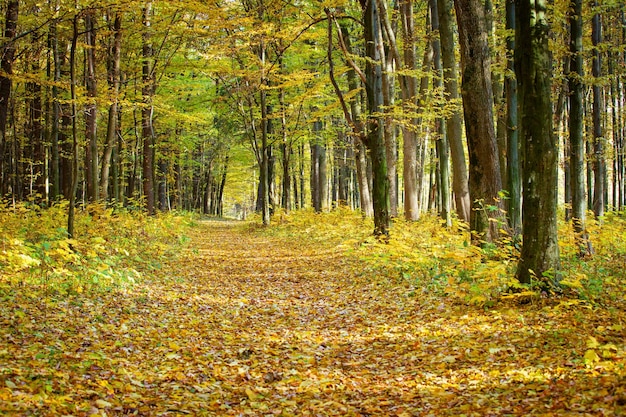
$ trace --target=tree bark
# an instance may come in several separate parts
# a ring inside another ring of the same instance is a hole
[[[86,165],[87,199],[91,202],[96,202],[98,199],[98,167],[99,169],[98,156],[97,123],[97,108],[96,103],[97,91],[95,50],[96,46],[96,31],[93,20],[94,10],[87,10],[84,14],[85,30],[86,80],[86,84],[87,102],[85,106],[85,131],[87,143],[86,150]]]
[[[9,0],[6,7],[4,38],[5,42],[4,47],[1,49],[0,64],[3,74],[0,74],[0,197],[5,195],[9,189],[10,176],[7,170],[9,161],[7,157],[8,148],[7,137],[7,125],[9,110],[9,103],[11,95],[12,83],[11,78],[16,49],[15,42],[19,9],[19,2],[15,0]]]
[[[506,38],[507,58],[507,74],[505,78],[507,145],[506,151],[507,153],[507,184],[506,188],[509,194],[508,207],[508,214],[509,224],[514,234],[518,234],[522,226],[521,209],[521,189],[520,172],[519,143],[518,100],[517,81],[514,74],[515,27],[515,0],[506,0],[506,30],[513,32]]]
[[[471,207],[465,151],[462,139],[462,121],[460,109],[455,109],[446,120],[446,133],[449,144],[452,163],[452,187],[454,194],[457,214],[460,219],[469,223],[470,219]],[[441,54],[444,71],[444,87],[449,100],[453,102],[459,100],[457,69],[454,44],[454,29],[451,14],[452,2],[448,0],[438,0],[439,31],[441,46]]]
[[[154,73],[153,62],[154,54],[151,37],[151,25],[152,1],[147,1],[144,6],[143,13],[143,20],[144,30],[143,34],[142,73],[142,87],[143,107],[141,112],[142,126],[143,156],[142,162],[143,186],[143,194],[145,199],[146,209],[150,215],[154,215],[156,211],[155,199],[154,157],[155,153],[154,144],[153,115]]]
[[[602,40],[602,25],[600,12],[595,10],[592,20],[592,40],[593,46],[592,73],[594,80],[592,91],[593,91],[593,109],[592,113],[594,149],[593,166],[594,177],[593,198],[593,207],[594,213],[597,218],[601,218],[604,214],[606,209],[605,190],[606,174],[606,166],[604,145],[605,139],[603,135],[602,113],[606,110],[603,107],[603,93],[600,78],[602,74],[602,65],[599,47]],[[593,1],[593,7],[598,8],[598,1]]]
[[[560,265],[557,232],[557,148],[552,123],[552,106],[551,99],[552,71],[549,44],[549,28],[547,22],[547,0],[521,0],[516,3],[517,24],[516,33],[517,41],[515,57],[516,73],[520,89],[521,129],[525,155],[523,165],[523,245],[517,271],[517,279],[523,283],[537,282],[540,286],[547,290],[558,286]]]
[[[100,181],[100,197],[103,201],[107,201],[109,189],[109,172],[111,167],[112,157],[117,144],[118,126],[117,128],[121,67],[121,43],[122,39],[121,22],[122,18],[121,13],[116,11],[112,28],[114,33],[112,43],[109,52],[108,78],[109,90],[111,96],[112,102],[109,108],[105,149],[103,154]]]
[[[583,97],[583,33],[582,0],[572,0],[570,6],[571,13],[569,17],[570,29],[570,72],[568,76],[569,102],[569,141],[570,153],[569,157],[570,179],[570,186],[572,197],[571,205],[573,226],[581,255],[590,254],[591,248],[586,229],[586,204],[587,200],[585,188],[585,173],[584,120]]]
[[[404,217],[408,220],[417,220],[419,216],[419,201],[418,168],[417,156],[418,152],[417,126],[413,123],[402,123],[403,141],[403,171],[404,193]],[[409,70],[417,70],[417,60],[415,44],[415,26],[412,0],[403,0],[399,5],[402,23],[403,45],[402,51],[403,65],[398,62],[396,66]],[[407,114],[415,113],[418,98],[417,77],[409,75],[399,75],[403,108]]]
[[[70,239],[74,237],[75,214],[76,198],[78,183],[78,166],[79,162],[77,122],[76,87],[77,82],[76,78],[75,63],[75,59],[78,36],[78,14],[73,17],[73,34],[71,43],[69,64],[70,68],[70,87],[71,109],[72,141],[72,154],[71,183],[69,199],[68,216],[68,223],[67,232]]]
[[[56,19],[50,24],[49,33],[49,42],[52,58],[52,79],[54,83],[51,90],[52,114],[50,139],[51,155],[49,172],[50,174],[50,200],[56,200],[62,194],[61,180],[61,170],[60,141],[61,135],[60,131],[61,105],[59,102],[59,89],[58,84],[61,79],[61,59],[60,55],[57,25]]]
[[[381,28],[380,11],[375,1],[361,0],[361,4],[363,12],[365,48],[367,58],[365,71],[366,77],[366,83],[365,87],[367,99],[368,112],[367,121],[367,132],[365,140],[365,144],[369,150],[372,163],[373,179],[372,195],[374,214],[374,235],[379,236],[385,236],[389,234],[390,219],[389,204],[389,182],[387,176],[386,154],[383,134],[384,126],[384,118],[380,116],[383,104],[382,67],[383,57],[382,53],[383,47]]]
[[[491,61],[483,5],[480,0],[455,0],[459,32],[462,70],[462,91],[465,126],[469,155],[469,185],[472,208],[470,215],[470,227],[474,234],[473,243],[493,242],[497,240],[500,226],[497,221],[489,220],[494,218],[501,219],[499,196],[502,187],[493,115],[493,98],[491,76]]]
[[[439,212],[447,227],[451,226],[450,182],[450,155],[449,146],[446,133],[446,119],[442,117],[437,120],[436,124],[438,136],[436,140],[436,150],[438,161],[438,178],[440,201]],[[435,37],[432,41],[433,55],[433,65],[436,72],[433,86],[437,92],[441,90],[444,77],[444,73],[441,56],[441,46],[440,39]],[[432,28],[433,32],[438,32],[440,28],[437,0],[430,0],[431,16]],[[441,101],[443,103],[443,96]]]

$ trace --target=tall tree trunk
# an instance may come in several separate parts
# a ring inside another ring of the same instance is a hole
[[[378,4],[379,14],[381,20],[381,41],[384,46],[380,48],[381,60],[381,65],[385,65],[382,74],[382,88],[384,119],[383,135],[385,148],[387,171],[387,177],[389,185],[389,215],[396,218],[398,214],[398,195],[397,166],[398,154],[396,132],[392,110],[395,100],[393,55],[389,51],[395,41],[394,31],[389,22],[388,15],[386,8],[386,0],[376,0]],[[382,27],[386,27],[386,30],[382,30]]]
[[[460,109],[456,109],[446,118],[446,135],[449,142],[453,173],[452,186],[454,194],[457,214],[460,219],[469,223],[471,210],[471,205],[468,181],[468,174],[464,146],[462,139],[462,121]],[[444,71],[444,87],[449,100],[454,102],[459,98],[457,69],[454,44],[454,30],[451,12],[452,0],[438,0],[439,31],[441,44],[441,54]]]
[[[481,0],[455,0],[460,40],[462,71],[462,95],[469,155],[469,185],[472,208],[470,216],[470,228],[475,233],[473,241],[478,244],[484,241],[492,242],[497,240],[500,226],[497,221],[491,221],[492,218],[501,218],[499,194],[502,188],[498,152],[493,119],[493,98],[491,78],[491,63],[483,6]]]
[[[86,56],[86,91],[88,99],[85,109],[85,124],[87,144],[86,149],[86,166],[87,196],[88,201],[95,202],[98,200],[98,167],[99,169],[98,158],[97,121],[97,110],[96,101],[97,91],[95,50],[96,46],[96,31],[93,20],[94,10],[89,10],[84,13],[85,30]]]
[[[416,123],[403,123],[402,127],[403,137],[403,169],[404,191],[404,217],[408,220],[417,220],[419,216],[419,195],[417,154],[418,150],[417,128]],[[404,0],[399,4],[402,23],[404,68],[408,70],[417,70],[417,64],[413,4],[412,0]],[[415,106],[418,99],[417,77],[409,75],[400,75],[400,84],[404,111],[410,114],[416,111]]]
[[[449,146],[446,133],[446,125],[445,118],[441,117],[436,122],[438,136],[436,142],[436,150],[438,161],[438,177],[440,200],[440,214],[447,227],[451,226],[450,184],[450,155]],[[444,73],[441,56],[441,46],[440,39],[435,37],[432,41],[433,53],[433,65],[436,72],[433,88],[440,92],[444,77]],[[438,33],[440,28],[437,0],[430,0],[431,18],[433,32]]]
[[[386,154],[383,134],[384,126],[384,118],[380,116],[383,104],[382,75],[383,44],[382,40],[380,11],[375,1],[360,0],[363,12],[365,48],[367,58],[365,71],[366,79],[366,90],[368,110],[367,125],[367,131],[365,143],[370,153],[372,163],[373,179],[372,195],[374,214],[374,234],[378,236],[384,236],[389,234],[390,219],[389,206],[389,182],[387,176]]]
[[[517,279],[523,283],[537,282],[547,290],[558,285],[560,265],[557,232],[557,146],[552,124],[552,108],[551,97],[552,71],[549,44],[549,29],[547,21],[547,0],[518,0],[516,6],[517,22],[516,35],[517,39],[515,58],[516,73],[520,89],[521,131],[524,145],[523,180],[523,245],[517,272]]]
[[[67,232],[69,238],[73,238],[74,234],[76,197],[78,185],[78,168],[79,160],[77,122],[76,85],[77,84],[75,67],[76,65],[75,60],[78,36],[78,22],[79,16],[75,15],[73,19],[73,33],[70,50],[69,66],[70,68],[70,85],[71,107],[72,143],[72,156],[71,183],[69,199],[68,216],[68,223]]]
[[[143,15],[143,50],[142,57],[143,61],[142,66],[142,87],[143,107],[141,113],[142,123],[143,157],[142,161],[143,189],[143,193],[147,210],[150,215],[154,215],[156,210],[155,201],[154,154],[155,155],[154,131],[153,126],[153,114],[154,76],[153,60],[154,54],[152,43],[151,25],[152,5],[152,1],[148,1],[144,4]]]
[[[491,54],[491,58],[495,65],[492,65],[491,70],[492,90],[493,94],[496,142],[498,147],[498,153],[501,183],[504,187],[508,182],[507,145],[506,112],[504,97],[504,88],[503,71],[497,67],[504,64],[506,57],[501,57],[501,54],[497,53],[501,43],[496,24],[494,21],[494,5],[492,0],[485,0],[484,7],[485,12],[486,26],[489,36]]]
[[[291,166],[292,145],[288,138],[287,131],[286,106],[285,103],[285,92],[282,87],[279,92],[281,119],[281,143],[280,147],[282,159],[282,183],[281,206],[285,212],[289,212],[291,209]],[[283,68],[283,62],[281,57],[280,64],[281,68]]]
[[[515,0],[506,0],[506,29],[511,32],[507,37],[506,41],[507,57],[507,74],[505,78],[506,112],[507,142],[507,181],[506,188],[509,194],[508,207],[508,214],[509,224],[514,233],[517,234],[521,228],[522,224],[521,211],[521,191],[519,146],[518,100],[517,81],[514,75],[514,52],[516,43],[514,34],[516,26],[515,7]]]
[[[52,111],[50,141],[51,155],[49,173],[50,171],[50,194],[51,200],[56,200],[62,192],[61,183],[61,177],[60,138],[60,130],[61,108],[58,83],[61,81],[61,60],[60,55],[57,25],[57,21],[53,20],[50,25],[49,32],[49,42],[52,58],[52,76],[53,84],[51,93]]]
[[[600,79],[602,66],[600,52],[599,48],[602,41],[602,29],[601,16],[599,10],[595,10],[592,20],[592,41],[593,45],[592,74],[594,78],[593,89],[593,105],[592,118],[593,122],[594,156],[593,160],[594,182],[593,209],[596,217],[600,218],[604,215],[606,207],[605,194],[606,166],[604,145],[605,139],[603,136],[602,113],[606,110],[603,107],[603,93]],[[594,8],[599,9],[599,5],[597,1],[593,1]]]
[[[572,0],[570,7],[571,13],[569,17],[570,29],[570,49],[571,57],[569,66],[571,71],[568,75],[569,103],[569,139],[570,153],[569,157],[570,179],[570,187],[572,195],[572,203],[571,201],[573,227],[577,237],[580,252],[582,255],[591,253],[591,248],[586,230],[586,206],[587,198],[585,188],[585,170],[584,161],[585,157],[584,138],[583,85],[583,31],[582,0]]]
[[[109,107],[107,131],[105,149],[103,154],[100,181],[100,198],[105,202],[108,198],[109,186],[109,172],[111,167],[112,157],[117,144],[118,126],[117,128],[121,67],[121,43],[122,39],[121,22],[122,18],[121,13],[116,11],[112,27],[114,35],[109,51],[108,80],[109,88],[112,102]]]
[[[264,225],[270,225],[270,169],[269,167],[270,161],[268,137],[268,111],[266,91],[263,87],[260,91],[261,123],[261,147],[260,182],[260,189],[259,198],[261,202],[262,221]],[[261,60],[261,65],[265,67],[265,49],[262,45]],[[265,78],[262,74],[261,83],[265,84]]]
[[[7,140],[7,125],[12,84],[11,79],[13,72],[13,64],[16,50],[15,41],[19,8],[19,2],[16,0],[9,0],[6,7],[4,38],[5,42],[4,46],[1,48],[0,65],[3,74],[0,74],[0,198],[8,192],[10,177],[8,173],[8,167],[9,159],[7,158],[9,150]]]

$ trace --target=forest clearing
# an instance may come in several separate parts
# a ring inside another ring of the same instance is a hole
[[[130,218],[103,210],[98,224],[87,214],[78,215],[79,230],[91,230],[70,243],[82,258],[66,259],[64,239],[49,242],[47,264],[34,262],[11,274],[0,271],[0,414],[11,416],[153,416],[212,415],[295,416],[371,416],[622,415],[626,409],[624,275],[612,275],[624,261],[623,233],[605,247],[598,245],[597,265],[590,260],[586,268],[606,273],[595,293],[588,292],[590,278],[577,286],[566,276],[572,287],[559,297],[531,297],[527,303],[501,294],[485,304],[463,285],[463,269],[480,289],[479,266],[490,262],[475,253],[475,248],[451,237],[459,233],[433,233],[443,226],[425,219],[413,230],[399,222],[393,234],[415,233],[415,241],[404,238],[384,244],[373,240],[361,217],[344,213],[282,216],[281,224],[268,229],[244,222],[222,221],[191,222],[168,216]],[[437,278],[419,269],[432,259],[440,259],[438,267],[451,273],[437,290]],[[134,268],[136,279],[104,283],[105,274]],[[617,218],[605,228],[623,232],[623,224]],[[403,260],[404,270],[397,267],[408,252],[423,257]],[[495,271],[504,262],[500,259],[488,268]],[[487,297],[492,288],[485,286],[481,293]],[[464,251],[474,251],[475,257],[463,256]],[[444,289],[445,285],[457,287],[457,292]],[[47,232],[40,226],[38,236],[44,236]]]

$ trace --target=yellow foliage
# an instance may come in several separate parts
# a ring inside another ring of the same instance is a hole
[[[129,212],[100,205],[92,205],[76,213],[76,238],[68,239],[65,227],[67,207],[65,201],[44,210],[36,206],[18,205],[0,210],[0,285],[11,286],[18,285],[30,285],[56,291],[71,293],[75,292],[107,290],[132,285],[138,277],[137,267],[149,269],[158,265],[159,259],[169,257],[184,240],[184,233],[192,221],[192,217],[164,213],[151,218],[140,212]]]

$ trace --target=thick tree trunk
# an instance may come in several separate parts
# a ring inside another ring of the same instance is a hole
[[[557,232],[557,147],[552,124],[551,81],[551,65],[549,45],[549,28],[547,22],[547,0],[519,0],[516,5],[517,23],[516,35],[517,41],[515,58],[517,79],[520,87],[521,129],[525,155],[523,165],[523,245],[517,272],[517,279],[523,283],[538,282],[545,290],[558,286],[560,265]]]
[[[372,163],[373,179],[372,195],[374,214],[374,234],[378,236],[384,236],[389,234],[390,219],[389,204],[389,182],[387,176],[386,154],[383,134],[384,126],[384,118],[380,116],[383,103],[382,78],[382,54],[383,46],[379,10],[375,1],[365,1],[362,5],[363,11],[365,47],[367,59],[365,72],[366,76],[366,90],[368,110],[367,125],[367,131],[365,143],[370,153]]]
[[[395,102],[394,73],[393,57],[391,53],[390,49],[395,47],[395,36],[387,15],[386,5],[385,0],[377,0],[381,22],[381,46],[379,50],[381,65],[385,65],[382,74],[382,92],[384,117],[383,138],[385,146],[387,173],[387,178],[389,185],[389,215],[396,218],[398,214],[398,184],[397,171],[398,153],[396,132],[394,120],[391,110]],[[386,26],[386,30],[382,29]]]
[[[452,187],[454,194],[457,214],[460,219],[466,222],[470,221],[471,206],[468,179],[468,174],[464,147],[462,139],[462,121],[460,109],[455,109],[446,120],[446,133],[449,144],[452,163]],[[454,31],[451,13],[452,2],[448,0],[438,0],[439,31],[441,44],[442,61],[444,70],[444,87],[450,101],[454,101],[459,98],[458,87],[458,79],[454,45]]]
[[[502,189],[497,144],[495,134],[493,114],[493,100],[489,46],[482,1],[477,0],[455,0],[460,40],[462,71],[462,95],[469,155],[469,185],[472,208],[470,215],[470,228],[475,233],[473,243],[492,242],[497,240],[500,226],[493,218],[501,219],[499,193]]]

